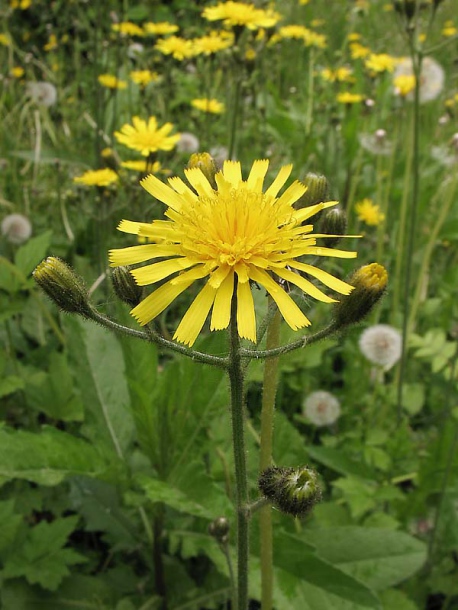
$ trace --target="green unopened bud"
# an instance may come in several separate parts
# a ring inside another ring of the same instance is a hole
[[[285,468],[273,466],[265,470],[261,475],[258,482],[259,488],[263,495],[276,507],[282,512],[296,516],[303,516],[309,512],[313,507],[317,503],[321,500],[321,490],[319,485],[317,473],[311,468],[306,466],[298,468]]]
[[[212,188],[216,189],[216,185],[215,176],[218,171],[217,167],[213,158],[209,153],[205,152],[201,153],[196,153],[192,154],[189,160],[187,167],[188,169],[193,168],[199,168],[203,173],[208,180]]]
[[[33,272],[33,277],[38,284],[51,299],[54,303],[64,311],[71,313],[76,313],[87,317],[91,311],[88,292],[82,279],[63,261],[56,257],[50,256],[41,262]]]
[[[128,304],[132,308],[138,305],[142,299],[143,290],[135,281],[128,266],[120,266],[113,269],[111,277],[113,288],[119,299]]]
[[[347,228],[347,218],[345,212],[337,207],[328,211],[323,215],[321,223],[321,232],[325,234],[329,234],[330,238],[324,238],[323,240],[325,247],[333,247],[340,241],[341,237],[346,234]]]
[[[361,321],[373,308],[385,293],[388,280],[388,274],[385,268],[381,265],[377,263],[372,263],[362,267],[355,272],[347,282],[355,288],[349,295],[341,297],[341,300],[335,305],[334,312],[335,321],[339,327],[357,323]]]
[[[327,179],[324,175],[320,175],[313,173],[308,173],[302,181],[302,182],[307,188],[307,190],[301,198],[297,201],[296,207],[301,208],[323,202],[329,200],[329,184]]]
[[[209,526],[208,529],[209,534],[215,538],[219,542],[223,544],[228,543],[228,537],[230,526],[228,519],[224,517],[219,517],[212,521]]]

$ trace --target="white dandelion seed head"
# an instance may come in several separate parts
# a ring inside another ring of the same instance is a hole
[[[445,74],[444,70],[438,62],[430,57],[425,57],[422,62],[420,78],[419,97],[420,103],[424,103],[436,99],[440,94],[444,88]],[[403,58],[398,63],[393,73],[393,81],[399,76],[409,76],[414,75],[411,58]],[[413,101],[414,97],[414,90],[406,95],[406,100]]]
[[[217,167],[222,168],[224,161],[228,159],[228,149],[223,146],[219,145],[210,149],[210,154],[213,158]]]
[[[27,93],[35,103],[42,106],[49,107],[55,104],[57,100],[57,91],[56,87],[52,84],[48,82],[42,81],[35,82],[29,82],[26,87]]]
[[[388,370],[400,359],[402,351],[402,338],[400,332],[396,329],[388,325],[383,324],[379,324],[367,328],[361,335],[359,341],[359,347],[363,355],[372,363],[382,367],[384,370]]]
[[[177,144],[177,151],[185,153],[190,154],[194,153],[198,151],[200,146],[199,139],[193,134],[189,132],[183,132],[180,134],[180,138]]]
[[[319,427],[333,424],[340,417],[340,404],[337,398],[329,392],[320,390],[313,392],[306,397],[303,403],[303,414],[310,422]]]
[[[391,155],[393,151],[393,144],[387,137],[387,132],[383,129],[378,129],[372,133],[363,133],[359,134],[359,142],[364,149],[376,155]]]
[[[135,42],[129,45],[127,49],[127,55],[130,59],[134,60],[135,59],[144,52],[144,47],[141,43]]]
[[[21,214],[14,213],[9,215],[4,218],[1,224],[1,231],[6,240],[13,244],[20,245],[29,239],[32,234],[32,226],[29,219]]]

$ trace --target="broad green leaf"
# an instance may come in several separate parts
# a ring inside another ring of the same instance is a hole
[[[122,351],[118,339],[109,331],[89,321],[74,317],[67,317],[64,322],[68,333],[69,357],[86,411],[84,433],[96,443],[102,442],[115,451],[119,458],[124,458],[127,449],[133,438],[134,426],[129,407],[129,397]]]
[[[373,471],[365,464],[360,460],[353,459],[341,450],[329,447],[315,446],[306,446],[306,452],[312,459],[341,474],[348,475],[353,475],[359,477],[373,479]]]
[[[376,502],[374,498],[376,488],[374,483],[357,477],[350,476],[338,479],[332,482],[333,486],[339,489],[342,493],[344,501],[348,504],[353,517],[357,519],[376,506]]]
[[[20,378],[16,376],[8,376],[0,380],[0,397],[6,396],[24,388],[24,381]]]
[[[405,533],[391,529],[352,527],[316,529],[307,532],[307,542],[314,544],[319,555],[343,571],[364,583],[373,589],[379,591],[395,585],[408,578],[422,567],[426,559],[426,549],[424,543]]]
[[[52,234],[50,230],[38,236],[32,238],[17,250],[15,257],[15,263],[22,274],[27,277],[42,260],[45,257],[50,244]]]
[[[30,584],[38,584],[44,588],[53,591],[57,589],[64,577],[70,574],[68,567],[75,564],[85,562],[86,558],[69,548],[63,548],[69,536],[76,527],[79,517],[58,518],[50,523],[43,521],[29,530],[26,540],[5,562],[3,573],[3,577],[7,579],[24,576]]]
[[[50,486],[59,484],[66,476],[78,474],[97,477],[106,474],[108,466],[101,456],[99,452],[86,441],[66,433],[50,427],[46,427],[39,433],[35,433],[18,430],[12,430],[5,427],[0,429],[0,476],[12,479],[16,478],[23,479],[42,485]]]
[[[10,546],[14,540],[17,532],[23,520],[22,515],[16,513],[14,500],[0,501],[0,552]]]
[[[383,606],[383,610],[419,610],[418,606],[411,600],[401,591],[393,589],[388,589],[381,592],[380,596]]]

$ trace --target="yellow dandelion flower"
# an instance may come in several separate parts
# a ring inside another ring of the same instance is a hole
[[[160,79],[159,73],[148,70],[134,70],[136,71],[131,71],[129,75],[132,81],[137,84],[144,87],[145,86],[152,82],[158,82]]]
[[[54,50],[58,47],[58,43],[57,38],[55,34],[50,34],[48,41],[43,47],[44,50],[48,52]]]
[[[145,35],[144,30],[139,26],[132,22],[126,21],[124,22],[116,23],[112,24],[111,29],[116,32],[117,32],[122,36],[137,36],[141,37]]]
[[[191,105],[195,108],[204,112],[215,114],[220,114],[224,113],[225,109],[225,104],[213,98],[212,99],[204,98],[199,98],[191,100]]]
[[[10,8],[14,10],[15,9],[26,10],[30,7],[32,3],[31,0],[10,0]]]
[[[124,232],[151,238],[154,243],[109,251],[111,266],[130,265],[157,259],[161,260],[133,270],[132,275],[141,287],[167,280],[130,312],[144,326],[167,308],[174,300],[197,280],[209,278],[179,323],[173,338],[192,347],[211,310],[210,330],[226,329],[229,325],[233,295],[237,296],[237,326],[240,337],[256,342],[256,319],[251,282],[263,287],[272,297],[289,326],[295,330],[309,325],[310,321],[276,279],[283,280],[322,302],[334,302],[300,273],[313,277],[340,294],[350,294],[351,286],[327,273],[298,259],[307,255],[353,258],[356,253],[316,246],[317,238],[326,236],[313,233],[313,224],[302,224],[321,210],[336,205],[334,200],[299,209],[293,207],[307,189],[297,180],[279,196],[292,170],[291,164],[282,168],[269,188],[262,190],[269,164],[268,160],[257,160],[253,164],[247,180],[243,180],[240,162],[226,161],[222,170],[215,175],[215,190],[199,168],[186,169],[185,174],[190,187],[178,177],[169,178],[168,186],[151,174],[140,182],[148,193],[168,206],[165,215],[167,219],[145,223],[123,220],[117,228]]]
[[[229,1],[225,2],[221,2],[215,6],[205,8],[201,16],[210,21],[215,21],[222,20],[225,26],[231,27],[242,26],[252,30],[260,28],[270,28],[275,26],[281,18],[280,14],[270,9],[265,10],[256,8],[254,4],[249,4],[242,2]]]
[[[354,93],[350,92],[340,92],[336,97],[337,102],[344,104],[355,104],[361,102],[364,98],[365,97],[361,94]]]
[[[412,74],[398,74],[393,80],[394,91],[396,95],[401,95],[399,96],[404,97],[413,92],[415,88],[416,80],[415,76]]]
[[[25,71],[21,66],[15,66],[10,69],[10,74],[13,78],[20,79],[24,75]]]
[[[152,164],[153,165],[149,164],[147,160],[129,160],[120,163],[123,168],[141,173],[149,172],[152,173],[158,173],[161,169],[161,163],[157,161]]]
[[[455,36],[458,32],[458,30],[455,26],[452,20],[447,20],[444,25],[441,34],[445,37],[451,37]]]
[[[98,76],[98,82],[103,86],[110,89],[127,89],[127,82],[119,79],[115,76],[110,74],[102,74]]]
[[[119,181],[119,177],[116,172],[108,168],[96,170],[88,170],[83,174],[79,176],[74,177],[73,180],[75,183],[82,184],[88,186],[109,186]]]
[[[159,39],[155,46],[157,50],[165,55],[172,55],[173,58],[180,61],[195,56],[195,50],[191,41],[177,36],[172,36],[166,39]]]
[[[161,128],[158,128],[157,121],[154,116],[150,117],[148,123],[137,116],[132,119],[133,125],[125,124],[119,132],[115,132],[114,134],[118,141],[131,149],[139,151],[143,156],[147,156],[151,153],[160,150],[170,151],[175,147],[180,137],[180,134],[169,135],[173,128],[173,124],[169,122],[164,124]]]
[[[371,54],[371,52],[369,48],[357,42],[354,42],[350,44],[350,48],[351,58],[354,59],[363,59],[367,57],[367,56]]]
[[[299,5],[306,5],[308,4],[310,0],[299,0]]]
[[[347,34],[347,40],[350,42],[355,42],[361,39],[361,34],[354,32]]]
[[[208,56],[217,52],[228,48],[233,45],[234,37],[232,33],[227,37],[227,33],[223,33],[214,31],[211,31],[208,35],[197,38],[192,41],[196,55],[201,54]]]
[[[354,80],[352,76],[352,70],[347,67],[343,66],[334,70],[328,68],[324,68],[320,73],[323,79],[329,82],[350,82]]]
[[[245,51],[245,55],[244,56],[246,61],[251,62],[255,60],[257,55],[256,50],[250,47]]]
[[[305,40],[308,34],[309,29],[304,26],[295,24],[286,25],[279,28],[278,33],[278,37],[286,39],[296,39]]]
[[[0,45],[5,46],[10,46],[11,44],[11,39],[9,35],[2,33],[0,33]]]
[[[177,25],[166,22],[158,22],[156,23],[152,22],[148,22],[144,24],[143,23],[143,27],[145,34],[150,35],[159,35],[161,36],[175,33],[180,29]]]
[[[380,210],[380,205],[374,204],[372,200],[368,198],[366,198],[355,204],[355,209],[358,219],[362,221],[366,224],[370,226],[377,226],[385,220],[385,216]]]
[[[308,29],[304,39],[306,46],[312,46],[317,48],[322,49],[326,48],[327,44],[327,39],[325,35],[317,33],[312,30]]]
[[[367,69],[373,72],[377,73],[388,72],[392,72],[396,65],[398,60],[396,58],[384,53],[379,54],[375,54],[371,53],[365,61],[365,65]]]

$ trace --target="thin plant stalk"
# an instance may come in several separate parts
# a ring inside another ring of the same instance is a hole
[[[237,325],[237,299],[235,291],[231,305],[230,342],[230,347],[228,371],[230,383],[231,411],[233,445],[235,472],[235,483],[237,526],[237,588],[235,610],[247,610],[248,604],[248,558],[249,554],[248,539],[248,515],[246,509],[248,501],[248,489],[247,476],[244,421],[245,417],[244,392],[244,384],[242,364],[240,353],[240,342]]]
[[[278,379],[279,356],[265,361],[262,402],[261,419],[260,471],[261,472],[271,466],[272,462],[273,434],[275,401]],[[261,610],[271,610],[273,606],[273,546],[272,523],[272,507],[268,505],[260,509],[259,517],[260,529],[260,555],[261,577]],[[268,325],[266,341],[266,350],[278,347],[280,343],[280,330],[281,316],[278,308]]]

